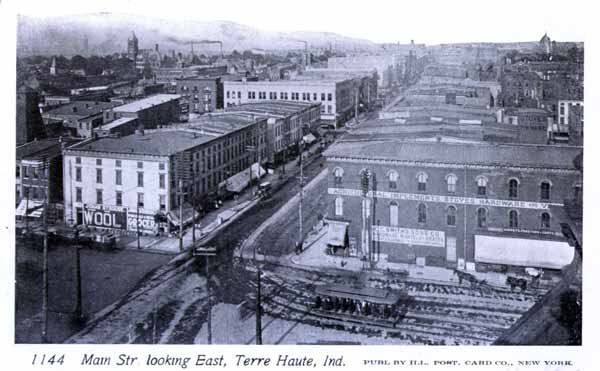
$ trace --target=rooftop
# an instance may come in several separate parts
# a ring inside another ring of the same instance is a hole
[[[115,108],[115,111],[120,112],[132,112],[132,113],[161,104],[167,102],[180,99],[182,96],[175,94],[158,94],[143,99],[137,100],[127,104]]]
[[[422,142],[395,140],[356,141],[341,141],[330,147],[325,153],[325,157],[339,157],[361,159],[373,159],[392,160],[412,162],[417,161],[461,165],[518,166],[540,168],[558,168],[575,170],[573,160],[582,151],[581,147],[533,145],[485,144],[481,143],[473,144],[458,144],[442,142]]]
[[[103,125],[98,128],[98,130],[109,130],[114,128],[125,124],[132,121],[137,120],[135,117],[123,117]]]
[[[17,147],[16,148],[16,159],[21,160],[25,159],[30,160],[40,160],[52,158],[61,154],[61,148],[63,141],[66,146],[79,142],[79,140],[71,138],[51,138],[47,139],[44,139],[32,141]]]
[[[260,102],[243,104],[234,106],[227,109],[230,112],[234,111],[237,112],[243,111],[268,115],[289,116],[307,108],[312,106],[319,105],[320,103],[293,101],[269,101],[265,102]]]
[[[47,111],[44,115],[53,116],[70,116],[87,117],[96,115],[101,114],[104,110],[115,107],[119,106],[119,103],[112,102],[84,101],[75,101],[70,103],[69,103]]]
[[[138,133],[122,137],[104,137],[93,140],[89,140],[70,147],[69,150],[82,151],[146,155],[166,156],[180,152],[192,147],[202,144],[214,139],[214,136],[200,134],[183,130],[157,130],[152,132]]]

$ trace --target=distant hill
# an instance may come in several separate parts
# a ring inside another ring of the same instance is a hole
[[[153,48],[156,43],[162,52],[172,50],[186,52],[190,51],[189,40],[222,40],[224,51],[257,49],[272,50],[298,50],[304,48],[304,44],[294,40],[305,40],[310,48],[327,48],[331,46],[337,50],[352,51],[365,51],[377,48],[376,44],[371,41],[347,37],[333,33],[304,31],[292,32],[277,32],[265,31],[233,22],[219,21],[166,20],[119,13],[95,13],[47,18],[38,18],[23,16],[18,17],[17,50],[18,56],[24,56],[37,54],[42,55],[103,55],[126,51],[128,39],[134,31],[138,39],[140,48]],[[215,44],[194,45],[196,53],[215,54],[219,52],[219,46]]]

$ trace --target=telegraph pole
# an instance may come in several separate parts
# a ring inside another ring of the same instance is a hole
[[[301,250],[303,246],[303,214],[302,210],[303,202],[303,182],[304,184],[303,171],[302,157],[303,151],[303,141],[300,141],[298,145],[299,145],[299,149],[300,155],[299,154],[300,174],[300,187],[299,210],[299,246]]]
[[[138,250],[141,249],[140,243],[140,239],[139,220],[139,200],[138,200],[136,212],[136,221],[137,239],[137,248]]]
[[[193,169],[192,174],[193,178],[192,191],[192,238],[193,246],[195,246],[196,238],[196,203],[196,173]]]
[[[257,287],[256,310],[256,315],[255,313],[256,321],[256,345],[262,345],[262,323],[261,292],[261,271],[257,264]]]
[[[179,220],[180,224],[179,229],[179,251],[182,252],[183,250],[183,189],[182,191],[183,186],[183,182],[180,178],[178,183],[179,197]]]
[[[41,343],[48,343],[47,324],[48,326],[48,254],[48,240],[47,217],[48,206],[47,197],[47,190],[43,189],[44,194],[43,211],[43,285],[42,308],[42,320],[41,339]],[[46,166],[46,160],[44,158],[42,167],[45,176]]]

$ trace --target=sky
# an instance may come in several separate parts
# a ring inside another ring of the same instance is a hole
[[[412,38],[417,43],[434,44],[460,42],[477,42],[528,41],[539,40],[546,31],[554,41],[584,41],[589,32],[590,22],[582,22],[583,18],[590,17],[589,6],[580,0],[558,1],[553,0],[537,1],[514,0],[492,1],[461,0],[447,1],[350,0],[342,1],[311,0],[293,1],[274,0],[232,1],[199,1],[177,0],[161,1],[122,0],[84,1],[61,0],[43,1],[33,0],[4,0],[16,13],[41,17],[104,11],[137,14],[169,19],[227,20],[270,31],[325,31],[378,42],[393,42],[408,43]]]

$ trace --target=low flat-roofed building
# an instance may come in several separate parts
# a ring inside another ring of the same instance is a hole
[[[329,171],[328,190],[329,197],[326,219],[333,224],[342,224],[349,236],[349,245],[358,247],[351,254],[368,259],[424,265],[444,266],[470,270],[479,269],[497,270],[534,268],[555,270],[569,264],[573,257],[573,247],[567,243],[562,233],[560,215],[552,211],[553,207],[561,207],[580,187],[577,170],[573,161],[581,152],[581,148],[558,146],[492,144],[484,143],[452,143],[444,141],[404,141],[390,138],[385,140],[345,140],[338,142],[325,151]],[[508,245],[526,249],[516,254],[508,253]],[[544,256],[534,250],[543,245]]]
[[[138,125],[146,129],[152,129],[164,125],[180,122],[182,118],[180,100],[182,96],[175,94],[157,94],[122,105],[118,106],[114,108],[105,110],[103,118],[103,123],[108,123],[115,120],[126,117],[138,119]]]
[[[121,104],[114,102],[86,101],[73,101],[73,102],[51,109],[43,113],[42,117],[46,125],[52,122],[58,121],[62,121],[63,127],[70,135],[85,138],[91,137],[95,128],[99,127],[103,122],[103,115],[104,111],[114,108]]]

